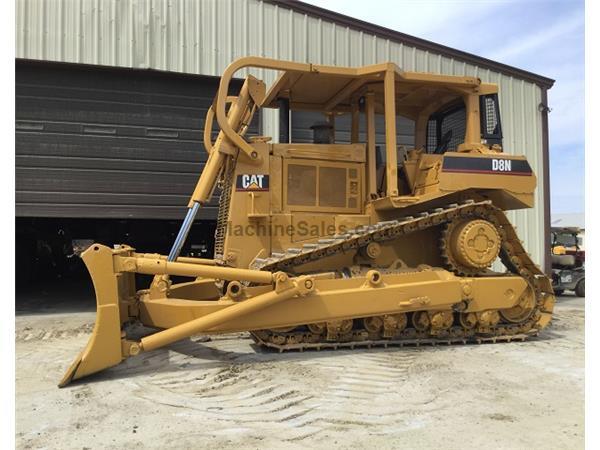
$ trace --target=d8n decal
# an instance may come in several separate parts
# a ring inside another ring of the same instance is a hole
[[[237,176],[236,183],[236,191],[269,191],[269,175],[265,174],[241,174]]]
[[[511,166],[511,160],[507,159],[492,159],[492,171],[508,172],[512,171]]]
[[[442,171],[446,172],[476,174],[516,175],[525,176],[531,176],[532,172],[531,168],[526,160],[518,159],[480,157],[461,157],[445,155],[443,162]]]

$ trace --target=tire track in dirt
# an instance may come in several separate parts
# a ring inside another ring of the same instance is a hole
[[[216,338],[209,342],[200,343],[188,341],[171,346],[169,351],[161,355],[150,355],[146,360],[145,368],[148,372],[131,381],[135,384],[134,395],[149,401],[181,408],[215,425],[207,430],[235,426],[245,427],[250,435],[260,438],[280,426],[285,433],[285,426],[280,425],[289,417],[299,417],[307,413],[306,401],[311,397],[310,393],[301,392],[280,375],[283,368],[276,361],[278,355],[258,353],[250,346],[251,341],[246,334],[245,338],[227,339]]]
[[[15,342],[43,341],[63,339],[76,337],[87,336],[92,332],[94,325],[93,323],[87,323],[72,329],[46,329],[42,328],[26,327],[16,330],[15,335]]]
[[[279,429],[286,440],[299,441],[324,431],[339,431],[356,426],[371,427],[395,424],[406,411],[406,404],[397,393],[408,376],[408,371],[417,354],[415,349],[384,349],[291,353],[256,352],[249,338],[221,339],[217,337],[209,342],[200,343],[189,341],[177,344],[161,354],[148,354],[144,360],[124,370],[138,371],[141,365],[144,371],[132,382],[136,385],[134,395],[149,401],[189,410],[201,415],[206,422],[214,421],[217,427],[236,424],[247,428],[246,432],[258,438]],[[301,384],[294,381],[310,380]]]
[[[127,385],[133,395],[150,402],[181,409],[179,414],[200,416],[209,425],[206,432],[240,425],[252,437],[261,438],[276,432],[289,441],[298,442],[323,432],[340,433],[357,426],[375,429],[397,426],[407,413],[406,394],[401,392],[403,383],[409,378],[409,370],[420,350],[414,349],[365,349],[294,353],[279,353],[257,350],[252,341],[246,334],[214,336],[210,339],[198,337],[176,343],[164,349],[142,354],[100,374],[97,380],[108,379]],[[65,330],[18,330],[17,337],[18,342],[52,341],[53,349],[47,356],[52,359],[76,353],[85,343],[93,324],[85,324]],[[58,366],[64,363],[57,360],[53,364]]]
[[[307,404],[315,406],[310,413],[289,423],[299,429],[310,427],[305,434],[300,434],[291,440],[299,441],[315,435],[314,425],[318,424],[322,431],[335,431],[342,432],[347,429],[358,426],[367,428],[396,423],[405,412],[405,404],[395,401],[396,393],[409,375],[408,371],[416,355],[414,350],[393,350],[376,349],[368,351],[347,351],[331,360],[308,362],[304,363],[320,366],[324,372],[332,374],[331,381],[327,389],[323,390],[320,397],[311,399]]]

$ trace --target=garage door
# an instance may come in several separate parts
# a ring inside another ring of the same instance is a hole
[[[206,158],[202,140],[202,129],[207,109],[216,93],[219,79],[152,71],[121,69],[17,60],[16,65],[16,215],[23,217],[130,218],[179,219],[183,216],[189,198]],[[199,218],[216,219],[216,201],[200,212]],[[256,134],[257,119],[249,134]]]

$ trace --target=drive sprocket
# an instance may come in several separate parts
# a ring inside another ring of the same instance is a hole
[[[479,274],[491,265],[499,255],[501,247],[501,235],[495,225],[489,221],[479,218],[463,218],[459,217],[450,222],[444,227],[440,243],[441,254],[448,268],[458,275],[474,276]]]

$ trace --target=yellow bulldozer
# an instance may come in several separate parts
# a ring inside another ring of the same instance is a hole
[[[216,97],[205,118],[204,145],[209,156],[188,205],[187,214],[169,255],[138,253],[128,245],[91,245],[81,255],[91,275],[97,298],[97,316],[91,339],[60,381],[60,386],[115,365],[142,352],[149,352],[196,334],[248,332],[258,344],[281,351],[522,340],[539,332],[550,322],[555,299],[549,278],[531,260],[503,211],[533,207],[536,179],[525,157],[503,153],[497,86],[469,76],[447,76],[403,71],[393,63],[347,68],[247,57],[234,61],[223,73]],[[314,143],[272,143],[268,136],[245,136],[254,115],[261,108],[278,108],[284,129],[292,111],[321,112],[325,123],[314,127]],[[214,260],[179,256],[197,211],[216,193],[220,191]],[[240,70],[255,74],[257,69],[278,71],[278,79],[267,89],[264,82],[248,74],[237,96],[228,95],[230,82]],[[414,122],[414,146],[398,146],[397,123],[399,116]],[[350,142],[336,142],[336,117],[350,117]],[[139,323],[154,331],[136,339],[128,330],[131,323]],[[147,287],[135,287],[136,274],[150,275]],[[219,130],[215,140],[212,133],[215,119]]]

